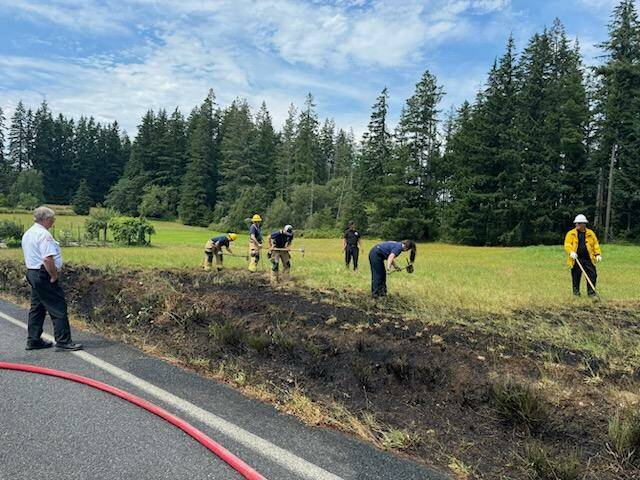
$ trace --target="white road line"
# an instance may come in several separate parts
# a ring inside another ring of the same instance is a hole
[[[344,480],[335,475],[252,433],[247,431],[228,421],[156,386],[85,351],[77,351],[72,354],[145,392],[150,395],[170,405],[248,448],[257,454],[266,458],[303,478],[311,480]],[[0,311],[0,317],[21,328],[27,329],[27,325],[23,322]],[[43,334],[43,338],[53,342],[54,338],[47,334]]]

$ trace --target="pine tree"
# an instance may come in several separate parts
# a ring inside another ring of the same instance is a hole
[[[374,105],[367,131],[363,136],[362,151],[357,166],[356,187],[363,201],[370,201],[376,197],[377,190],[385,174],[385,168],[391,159],[392,139],[387,127],[388,93],[386,86],[377,99]]]
[[[284,200],[289,200],[292,183],[292,173],[294,161],[295,149],[295,140],[297,136],[297,129],[296,120],[297,112],[295,106],[291,104],[288,111],[288,116],[283,127],[277,151],[277,195]]]
[[[318,123],[313,96],[309,93],[307,96],[304,109],[300,113],[298,124],[297,133],[294,144],[294,151],[291,178],[293,184],[318,183],[317,173],[320,155],[320,148],[318,138]]]
[[[91,207],[93,203],[87,181],[83,179],[81,180],[77,191],[73,198],[73,208],[74,212],[78,215],[88,215]]]
[[[266,103],[263,102],[256,116],[255,125],[255,130],[252,155],[254,163],[254,175],[257,184],[264,186],[270,202],[275,196],[278,188],[277,181],[277,166],[278,136],[274,130],[271,117],[267,109]]]
[[[262,166],[256,169],[255,153],[256,131],[249,105],[246,100],[236,99],[225,113],[222,122],[222,136],[220,146],[221,157],[220,162],[220,182],[218,186],[218,197],[225,206],[230,206],[242,190],[257,184],[262,184],[267,180]]]
[[[19,101],[12,117],[9,135],[9,158],[13,168],[18,172],[30,168],[28,156],[29,150],[29,119],[23,103]]]
[[[9,157],[5,155],[5,117],[2,109],[0,106],[0,194],[7,195],[13,182],[13,173]]]
[[[319,139],[320,147],[320,155],[316,170],[316,177],[319,183],[324,183],[331,178],[335,169],[335,122],[331,119],[326,119],[321,130]]]
[[[62,204],[67,204],[71,203],[74,192],[73,188],[76,183],[73,173],[73,168],[75,155],[74,150],[74,122],[65,118],[60,113],[53,123],[53,138],[51,154],[52,156],[52,168],[49,169],[46,175],[45,183],[49,183],[50,188],[47,192],[48,200],[53,203]]]
[[[337,134],[335,144],[334,162],[332,170],[330,172],[330,179],[352,177],[356,154],[355,149],[355,143],[352,130],[348,135],[343,129],[340,129]]]
[[[596,216],[604,218],[608,198],[612,198],[613,212],[611,223],[614,233],[636,239],[640,238],[640,228],[633,218],[640,207],[640,160],[637,154],[639,150],[640,116],[640,25],[637,12],[632,0],[623,0],[615,9],[609,27],[609,39],[601,45],[606,54],[606,64],[596,69],[601,86],[598,96],[597,114],[600,120],[598,126],[598,148],[594,155],[594,164],[602,173],[601,199],[596,203],[601,207]],[[613,174],[613,190],[608,192],[608,177]],[[610,159],[613,154],[615,160],[614,171],[610,171]]]
[[[211,221],[212,211],[215,206],[216,198],[215,189],[217,185],[217,137],[218,131],[217,116],[214,110],[215,102],[215,96],[211,90],[202,105],[191,114],[188,124],[188,161],[186,171],[181,184],[178,214],[183,223],[190,225],[206,225]]]
[[[55,138],[54,137],[54,123],[53,118],[46,101],[43,101],[40,107],[36,112],[33,119],[33,138],[30,156],[32,167],[42,172],[45,192],[45,201],[53,202],[53,197],[57,197],[56,192],[60,187],[56,174],[60,166],[55,164],[55,159],[53,154]]]

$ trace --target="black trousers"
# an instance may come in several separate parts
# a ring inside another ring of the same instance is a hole
[[[594,286],[596,285],[597,275],[596,267],[592,262],[590,258],[579,258],[579,260],[584,269]],[[571,271],[572,280],[573,288],[573,293],[577,295],[580,293],[580,285],[582,276],[582,272],[576,261]],[[589,296],[595,295],[595,293],[587,281],[587,292]]]
[[[67,310],[67,304],[64,293],[58,281],[51,283],[49,274],[45,269],[27,271],[27,279],[32,288],[31,293],[31,306],[29,311],[28,324],[28,342],[38,342],[43,332],[43,326],[46,313],[48,311],[52,320],[54,328],[54,336],[57,343],[67,343],[71,342],[71,334]]]
[[[351,246],[347,245],[345,249],[345,263],[348,268],[352,260],[353,262],[353,270],[357,270],[358,266],[359,252],[359,247],[356,245]]]
[[[387,276],[385,264],[386,257],[384,255],[376,246],[369,253],[369,260],[371,269],[372,281],[371,291],[373,298],[387,295],[386,276]]]

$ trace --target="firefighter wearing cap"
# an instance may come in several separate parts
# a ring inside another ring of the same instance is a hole
[[[568,264],[571,268],[571,272],[573,288],[573,294],[579,297],[582,272],[578,263],[580,263],[594,286],[596,285],[597,275],[595,264],[602,260],[601,249],[596,235],[592,230],[587,228],[588,221],[585,215],[579,213],[574,220],[575,228],[571,230],[566,234],[564,247],[568,255]],[[587,283],[587,292],[589,296],[595,296],[596,292]]]
[[[207,241],[205,248],[204,270],[211,270],[212,266],[213,258],[215,255],[217,272],[223,270],[223,263],[222,248],[225,247],[228,253],[232,253],[229,244],[237,239],[237,234],[233,233],[228,233],[225,235],[214,237]]]
[[[260,251],[263,245],[263,239],[261,234],[260,225],[262,219],[260,215],[254,214],[252,218],[252,223],[249,229],[249,239],[250,259],[248,268],[250,272],[255,272],[260,258]]]
[[[269,253],[272,266],[272,272],[277,279],[279,268],[279,263],[282,262],[284,275],[288,274],[290,270],[290,253],[288,250],[291,245],[294,236],[292,225],[286,225],[283,229],[273,232],[269,237]]]

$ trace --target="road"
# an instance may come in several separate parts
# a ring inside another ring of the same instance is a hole
[[[84,332],[74,331],[74,340],[82,342],[87,350],[81,353],[61,353],[53,350],[25,351],[27,311],[14,305],[0,300],[0,361],[30,364],[67,371],[95,379],[139,396],[186,420],[249,464],[270,480],[308,479],[319,480],[444,480],[448,477],[393,454],[382,452],[356,439],[328,429],[310,428],[290,416],[283,415],[269,405],[246,398],[228,387],[186,371],[127,346]],[[85,479],[237,479],[239,475],[193,439],[161,419],[120,399],[86,386],[60,379],[19,372],[0,370],[0,480],[14,480],[42,478]]]

